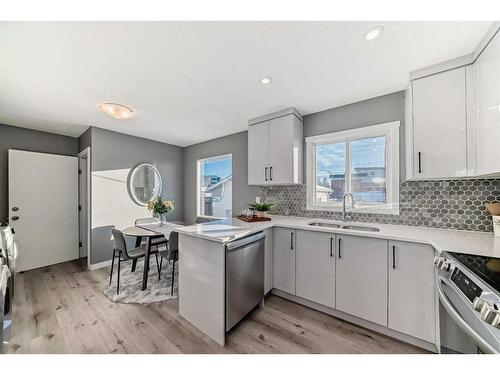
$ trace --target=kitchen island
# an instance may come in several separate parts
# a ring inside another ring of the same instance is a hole
[[[437,252],[450,251],[494,257],[500,257],[500,239],[489,233],[472,232],[372,223],[357,223],[293,217],[272,216],[272,221],[253,223],[247,223],[237,219],[221,220],[179,228],[179,314],[222,346],[225,344],[225,292],[226,288],[225,267],[226,245],[241,238],[276,227],[353,236],[418,243],[432,246]],[[343,225],[351,225],[375,227],[379,229],[376,233],[352,229],[312,226],[311,222],[318,222]]]

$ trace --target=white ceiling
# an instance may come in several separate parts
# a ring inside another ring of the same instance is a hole
[[[306,114],[397,91],[406,88],[410,71],[463,55],[473,51],[490,26],[491,22],[374,22],[84,22],[0,23],[0,123],[26,127],[74,136],[79,136],[90,125],[183,146],[246,130],[248,119],[291,106]],[[137,116],[131,120],[116,120],[108,117],[97,108],[100,101],[118,102],[136,108]],[[375,25],[384,25],[385,31],[381,37],[371,42],[363,40],[363,32]],[[272,85],[262,86],[259,81],[262,76],[272,76]]]

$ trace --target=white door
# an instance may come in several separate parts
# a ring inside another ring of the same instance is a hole
[[[87,170],[88,156],[78,158],[79,164],[79,208],[78,206],[79,214],[79,257],[87,257],[87,236],[88,232],[87,221],[87,206],[88,208],[87,199],[87,189],[88,181]]]
[[[296,262],[295,253],[295,230],[283,228],[274,228],[274,287],[282,291],[295,295],[295,266]]]
[[[269,174],[270,184],[286,184],[294,182],[293,166],[294,154],[293,140],[294,140],[294,115],[288,115],[274,119],[269,122],[269,158],[270,176]]]
[[[415,80],[412,85],[413,89],[414,149],[414,179],[428,179],[454,177],[467,177],[466,144],[466,76],[466,71],[463,67]]]
[[[393,329],[429,342],[435,342],[435,300],[434,269],[433,261],[434,255],[434,249],[428,245],[396,241],[389,241],[389,279],[388,326]]]
[[[314,302],[333,308],[335,307],[335,235],[333,234],[310,231],[297,230],[296,273],[296,295]]]
[[[269,122],[263,122],[249,127],[248,134],[248,185],[264,185],[268,184],[270,171],[269,170],[268,160],[269,156]]]
[[[479,57],[475,63],[476,93],[476,105],[477,169],[478,175],[495,174],[500,172],[500,148],[498,142],[500,138],[500,33],[498,33]]]
[[[341,235],[337,235],[336,274],[336,309],[378,324],[387,326],[387,240]]]
[[[23,151],[9,150],[9,210],[10,224],[14,227],[19,254],[19,270],[23,271],[79,258],[78,237],[78,159],[74,157]]]

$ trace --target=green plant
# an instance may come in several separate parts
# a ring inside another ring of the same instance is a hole
[[[257,211],[269,211],[274,205],[275,204],[267,203],[253,203],[248,205],[253,209]]]

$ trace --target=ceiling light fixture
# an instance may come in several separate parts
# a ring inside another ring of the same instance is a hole
[[[113,118],[122,120],[127,119],[132,119],[135,115],[135,111],[131,108],[122,104],[105,102],[99,105],[100,109],[106,114]]]
[[[376,26],[371,28],[365,32],[364,37],[367,41],[370,41],[375,39],[380,36],[383,32],[384,31],[384,27],[382,26]]]
[[[264,77],[260,79],[261,84],[265,85],[269,85],[272,81],[273,80],[269,77]]]

